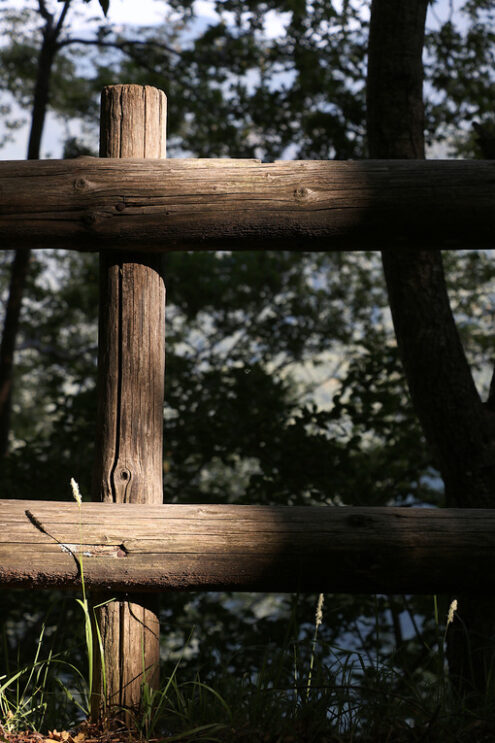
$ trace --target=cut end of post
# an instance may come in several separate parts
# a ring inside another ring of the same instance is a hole
[[[101,97],[100,157],[122,157],[157,158],[164,159],[166,155],[166,137],[167,99],[164,92],[151,86],[131,84],[118,84],[104,87]]]

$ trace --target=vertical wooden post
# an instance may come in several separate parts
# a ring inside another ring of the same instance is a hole
[[[100,256],[100,288],[97,432],[93,492],[94,500],[121,503],[162,504],[163,458],[162,454],[165,320],[165,289],[160,269],[160,255],[119,253],[109,250]],[[157,687],[159,667],[159,624],[154,597],[133,597],[132,603],[121,596],[117,600],[99,609],[98,616],[104,647],[106,689],[104,693],[100,658],[97,652],[92,715],[101,716],[105,696],[107,704],[136,709],[139,703],[144,680]],[[117,157],[164,158],[166,154],[166,95],[153,87],[136,85],[116,85],[104,88],[101,100],[100,157]],[[118,202],[115,206],[125,217],[126,204]]]

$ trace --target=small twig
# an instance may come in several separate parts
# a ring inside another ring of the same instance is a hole
[[[57,37],[60,33],[62,29],[65,19],[71,3],[71,0],[66,0],[63,7],[56,26],[55,33]]]
[[[146,49],[150,47],[154,47],[159,50],[180,57],[182,56],[182,52],[167,45],[156,41],[152,39],[125,39],[121,41],[114,41],[104,40],[100,38],[88,39],[77,37],[71,37],[60,41],[59,46],[60,48],[74,44],[90,46],[98,46],[106,48],[113,48],[128,53],[130,48],[134,46]]]

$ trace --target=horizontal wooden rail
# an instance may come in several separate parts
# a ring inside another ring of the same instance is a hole
[[[3,248],[23,246],[92,250],[112,248],[148,251],[222,249],[353,250],[408,247],[434,249],[493,248],[495,231],[495,161],[298,161],[263,164],[255,160],[140,160],[81,158],[67,161],[13,161],[0,163],[0,231]]]
[[[388,593],[489,592],[495,588],[495,510],[334,507],[280,507],[213,505],[152,505],[94,503],[82,504],[33,501],[0,500],[0,586],[35,588],[75,588],[81,583],[78,560],[82,558],[86,586],[118,592],[192,590],[312,591],[359,593]]]

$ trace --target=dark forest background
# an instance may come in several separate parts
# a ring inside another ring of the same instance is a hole
[[[164,489],[166,502],[440,507],[461,504],[477,486],[481,505],[490,505],[490,482],[448,488],[449,466],[435,436],[447,437],[445,447],[462,445],[429,427],[417,398],[413,406],[395,336],[379,253],[234,253],[170,253],[164,258],[167,293],[167,343],[164,424]],[[168,98],[168,156],[336,159],[421,156],[421,152],[378,152],[377,138],[367,128],[367,74],[370,4],[364,1],[294,0],[211,1],[217,17],[205,21],[192,1],[160,3],[164,22],[151,27],[114,25],[106,2],[0,2],[0,84],[4,139],[15,135],[22,118],[30,122],[26,156],[39,159],[48,113],[63,123],[68,135],[59,144],[65,158],[96,152],[98,100],[102,86],[117,82],[145,83],[164,89]],[[324,740],[323,735],[359,734],[362,740],[414,740],[426,730],[438,736],[455,714],[463,715],[465,735],[473,738],[476,719],[491,725],[492,632],[487,632],[484,682],[474,681],[476,705],[449,684],[445,651],[445,625],[450,597],[330,595],[325,598],[324,619],[314,643],[315,596],[240,594],[179,594],[161,596],[163,678],[170,677],[180,656],[177,683],[201,682],[214,688],[237,714],[247,709],[246,736],[273,731],[298,723],[296,740]],[[97,255],[56,251],[11,253],[4,245],[0,258],[0,293],[5,316],[0,360],[0,497],[68,500],[72,476],[89,499],[96,415]],[[490,158],[495,153],[494,101],[495,1],[430,2],[424,47],[424,134],[428,156]],[[73,598],[59,593],[1,592],[0,701],[2,678],[32,663],[43,624],[43,656],[61,654],[79,668],[84,667],[83,621]],[[490,253],[461,251],[442,255],[451,307],[480,400],[487,401],[494,359],[495,269]],[[51,688],[46,697],[45,723],[63,713],[75,720],[79,714],[68,694]],[[189,718],[226,713],[212,692],[207,703],[196,698]],[[77,698],[77,678],[64,666],[64,682]],[[266,19],[282,18],[283,31],[272,37]],[[314,689],[305,695],[311,661]],[[88,14],[83,28],[76,14]],[[426,10],[426,1],[409,4]],[[415,372],[405,365],[409,383]],[[409,341],[402,336],[402,356]]]

